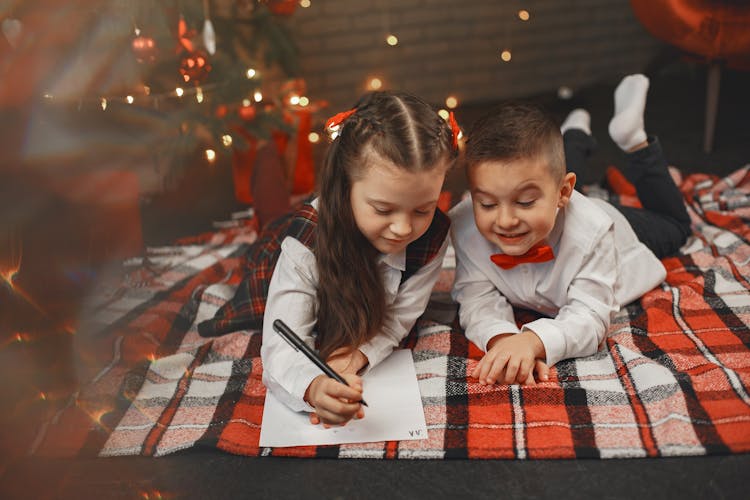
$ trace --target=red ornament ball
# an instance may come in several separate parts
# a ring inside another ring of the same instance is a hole
[[[256,117],[257,111],[256,107],[251,105],[252,106],[239,106],[238,113],[241,118],[246,121],[252,121]]]
[[[156,44],[153,38],[142,36],[138,36],[132,40],[132,49],[137,61],[141,63],[146,62],[154,62],[156,58],[157,50]]]
[[[294,12],[298,3],[298,0],[267,0],[267,5],[269,9],[273,14],[281,16],[291,16]]]
[[[208,59],[208,54],[202,50],[196,50],[186,55],[181,62],[180,71],[186,83],[189,82],[197,84],[204,80],[212,69]]]

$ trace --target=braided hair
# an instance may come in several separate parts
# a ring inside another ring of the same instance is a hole
[[[343,347],[357,348],[376,335],[382,327],[386,313],[385,293],[377,265],[378,252],[359,230],[352,211],[350,195],[352,184],[366,175],[369,158],[375,156],[409,172],[422,172],[453,165],[458,151],[453,147],[451,130],[433,108],[418,98],[405,93],[381,91],[367,94],[357,104],[353,113],[347,117],[338,130],[338,136],[331,144],[319,176],[319,195],[316,257],[319,276],[317,323],[317,346],[324,359],[337,349]]]

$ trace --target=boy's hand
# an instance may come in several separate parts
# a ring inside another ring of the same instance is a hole
[[[310,414],[310,422],[315,425],[322,422],[326,428],[335,425],[344,425],[353,418],[364,418],[364,413],[360,401],[362,397],[362,385],[361,378],[351,373],[343,373],[342,376],[350,386],[345,385],[325,375],[321,375],[313,379],[305,394],[305,400],[315,408],[315,412]]]
[[[547,380],[549,368],[540,358],[544,358],[545,354],[543,344],[537,335],[529,330],[519,334],[502,334],[495,337],[488,343],[488,351],[472,372],[471,376],[477,378],[481,384],[493,384],[497,382],[509,384],[517,383],[535,385],[534,371],[540,380]]]

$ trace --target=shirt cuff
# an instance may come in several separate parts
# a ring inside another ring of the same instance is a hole
[[[498,335],[508,333],[519,333],[520,331],[514,322],[503,321],[495,321],[485,324],[480,324],[471,328],[471,334],[467,333],[467,338],[486,353],[487,351],[487,343],[493,338]]]
[[[566,349],[566,344],[564,334],[547,318],[542,318],[523,325],[522,331],[530,330],[538,336],[543,344],[545,349],[547,366],[551,367],[564,358]]]
[[[317,366],[311,365],[299,368],[293,383],[291,392],[292,396],[300,402],[302,406],[296,411],[304,411],[311,412],[315,411],[314,407],[312,406],[304,400],[305,393],[313,379],[323,374]]]
[[[372,339],[371,341],[361,345],[358,349],[366,356],[368,362],[363,373],[365,373],[385,359],[393,350],[392,344],[377,346],[379,345],[373,345]]]

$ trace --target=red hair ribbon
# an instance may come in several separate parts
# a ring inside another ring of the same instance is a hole
[[[452,131],[452,144],[454,149],[458,149],[458,138],[460,131],[460,129],[453,113],[452,110],[449,114],[449,124]]]
[[[347,111],[341,112],[329,118],[326,122],[325,127],[328,129],[333,128],[338,126],[350,116],[356,112],[356,107]]]
[[[555,258],[552,248],[548,245],[537,245],[524,254],[519,256],[516,256],[504,254],[495,254],[490,256],[491,261],[501,268],[506,270],[515,267],[516,265],[530,263],[540,263],[549,261]]]

